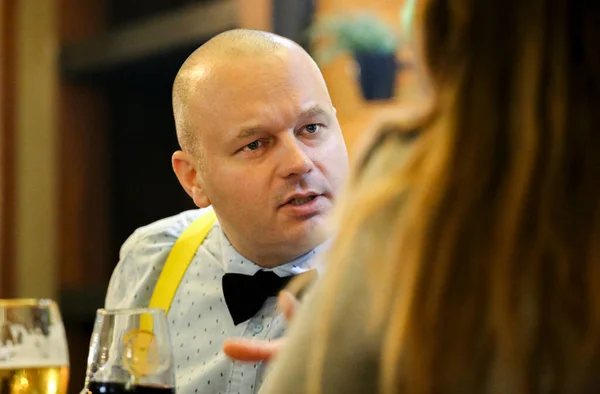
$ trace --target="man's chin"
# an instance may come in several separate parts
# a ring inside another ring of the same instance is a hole
[[[308,250],[312,249],[324,242],[330,237],[331,233],[328,219],[321,215],[288,224],[284,230],[286,237],[290,243],[295,243],[301,245]]]

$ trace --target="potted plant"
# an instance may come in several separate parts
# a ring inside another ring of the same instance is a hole
[[[318,43],[315,58],[320,64],[326,64],[342,53],[350,53],[358,65],[361,90],[365,100],[379,100],[388,99],[393,97],[396,77],[399,66],[396,57],[399,45],[398,34],[375,14],[363,12],[325,17],[316,22],[310,30],[312,41]]]

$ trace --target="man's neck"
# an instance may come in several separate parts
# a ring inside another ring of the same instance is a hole
[[[223,230],[225,236],[235,251],[247,260],[261,267],[271,269],[293,262],[312,252],[320,246],[311,244],[304,247],[299,246],[284,248],[271,248],[267,246],[253,247],[255,248],[249,247],[228,236],[226,232]]]
[[[236,233],[227,231],[225,224],[220,222],[221,230],[226,239],[236,252],[250,262],[261,267],[269,269],[275,268],[293,262],[318,249],[328,241],[328,234],[317,229],[307,236],[299,237],[302,240],[299,243],[297,238],[287,242],[281,239],[276,242],[264,242],[264,239],[256,241],[251,240],[244,237],[238,237]]]
[[[292,262],[312,252],[314,248],[309,249],[298,253],[250,253],[247,251],[241,250],[232,243],[233,246],[239,254],[253,263],[264,268],[275,268]]]

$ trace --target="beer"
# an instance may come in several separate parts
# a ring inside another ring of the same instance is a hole
[[[91,381],[88,387],[88,393],[91,394],[174,394],[175,391],[174,387],[158,385],[132,384],[109,382],[95,382]]]
[[[4,368],[0,368],[0,394],[66,394],[67,390],[68,380],[69,368],[65,366],[48,367]]]
[[[0,300],[0,394],[66,394],[67,390],[69,367],[68,353],[64,329],[58,308],[52,300],[22,300]]]

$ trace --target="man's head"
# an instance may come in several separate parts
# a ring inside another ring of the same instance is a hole
[[[348,170],[347,153],[340,127],[323,78],[316,64],[302,48],[287,39],[268,33],[245,30],[233,30],[218,35],[196,50],[181,67],[173,86],[173,105],[178,137],[182,150],[173,155],[173,167],[181,184],[199,207],[213,206],[225,233],[236,249],[246,257],[261,265],[272,266],[282,264],[307,252],[325,240],[323,224]]]

